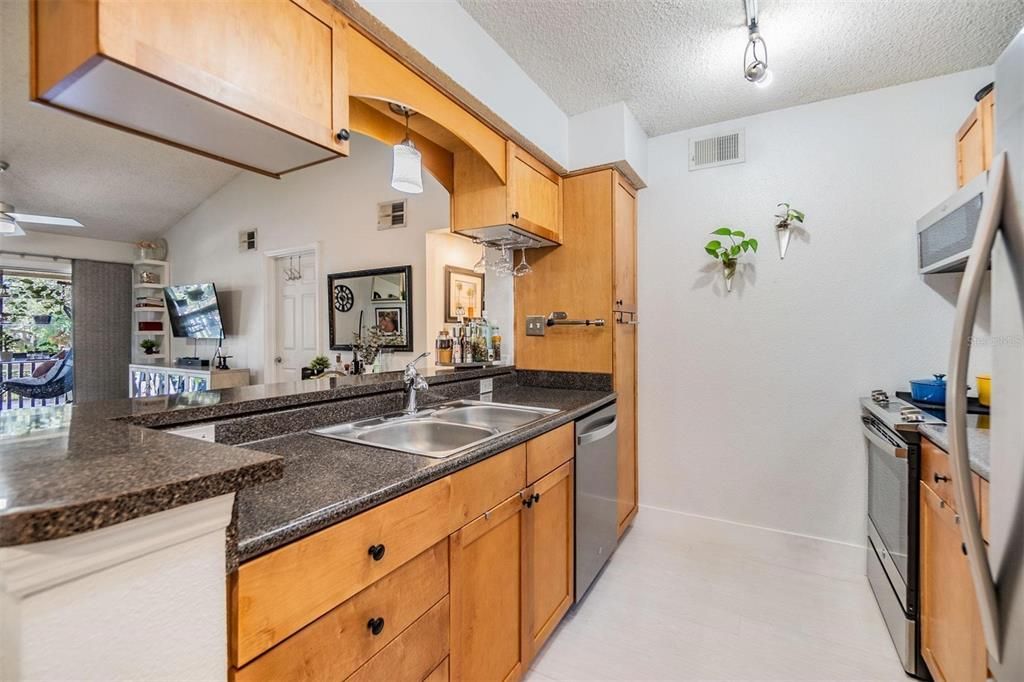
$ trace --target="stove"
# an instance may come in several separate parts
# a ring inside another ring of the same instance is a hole
[[[908,674],[927,679],[928,673],[920,654],[919,627],[919,536],[920,424],[945,424],[942,420],[899,398],[890,398],[885,391],[875,390],[870,397],[861,398],[861,420],[868,461],[867,574],[872,589],[904,668]]]

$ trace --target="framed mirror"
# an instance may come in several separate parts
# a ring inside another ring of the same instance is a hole
[[[352,350],[353,336],[361,330],[376,327],[394,339],[382,346],[395,351],[409,352],[413,349],[412,290],[412,265],[328,274],[329,339],[331,350]]]

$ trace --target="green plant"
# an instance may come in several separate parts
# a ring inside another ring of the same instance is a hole
[[[775,215],[777,221],[776,228],[781,229],[788,229],[794,224],[802,224],[805,219],[805,214],[799,210],[793,209],[789,203],[778,203],[777,207],[783,207],[782,211]]]
[[[400,344],[405,338],[399,333],[382,331],[377,325],[370,327],[364,327],[362,332],[353,332],[353,349],[363,363],[367,366],[374,364],[382,346]]]
[[[151,339],[144,339],[139,344],[142,349],[148,354],[154,353],[159,350],[159,344],[155,340]]]
[[[312,371],[316,374],[319,374],[330,367],[330,361],[326,356],[318,355],[311,360],[309,366]]]
[[[757,252],[758,242],[755,238],[747,238],[745,232],[724,227],[719,227],[710,234],[728,238],[732,244],[723,244],[722,240],[714,239],[705,244],[704,250],[712,257],[722,262],[726,270],[727,279],[733,275],[740,256],[747,251]]]

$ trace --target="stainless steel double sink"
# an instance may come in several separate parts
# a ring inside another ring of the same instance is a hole
[[[467,400],[458,400],[432,407],[423,408],[412,414],[402,413],[341,424],[309,431],[315,435],[402,452],[436,458],[444,458],[522,427],[558,411],[554,409]]]

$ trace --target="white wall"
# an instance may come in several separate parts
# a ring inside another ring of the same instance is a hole
[[[639,205],[640,397],[639,418],[641,503],[863,545],[867,475],[856,400],[874,388],[906,389],[908,380],[945,369],[958,275],[920,277],[916,272],[915,221],[955,190],[954,133],[973,104],[972,95],[993,76],[987,68],[759,115],[649,140],[649,185]],[[721,225],[747,230],[759,238],[762,247],[729,295],[724,294],[719,272],[702,248],[712,230]],[[692,172],[687,171],[688,137],[745,128],[747,163]],[[772,219],[776,204],[784,200],[807,213],[807,239],[794,238],[784,262],[779,260]]]
[[[454,0],[370,0],[359,3],[454,80],[563,166],[568,166],[568,118],[554,102],[468,13]]]
[[[176,283],[213,280],[230,308],[229,317],[237,323],[225,343],[226,353],[233,355],[233,366],[250,368],[254,374],[253,383],[261,383],[264,363],[264,335],[263,252],[320,242],[322,276],[334,272],[411,264],[413,268],[414,351],[431,350],[437,330],[427,327],[425,233],[430,230],[446,227],[449,222],[449,193],[425,171],[423,194],[408,196],[409,227],[379,232],[376,227],[377,203],[404,196],[391,188],[391,148],[368,138],[354,134],[350,158],[335,160],[292,173],[278,181],[246,172],[227,184],[167,232],[172,278]],[[258,252],[238,253],[237,231],[258,227]],[[321,310],[323,351],[328,352],[326,300]],[[172,354],[181,355],[185,344],[176,340]],[[199,353],[212,356],[213,344]],[[397,361],[409,354],[396,354]]]
[[[250,368],[254,383],[263,382],[265,310],[263,252],[320,242],[322,280],[329,273],[410,264],[413,268],[413,352],[433,351],[443,308],[443,265],[473,266],[480,252],[468,239],[429,232],[448,228],[450,205],[448,192],[425,171],[423,195],[403,195],[391,188],[391,147],[360,135],[353,135],[351,157],[320,164],[275,180],[252,174],[242,174],[204,202],[166,234],[174,283],[215,281],[230,331],[224,346],[233,366]],[[382,231],[376,229],[377,203],[408,196],[409,227]],[[236,243],[238,230],[258,228],[258,251],[239,254]],[[321,307],[322,349],[333,360],[335,352],[329,351],[326,299]],[[493,283],[495,300],[512,297],[511,281]],[[511,330],[511,305],[491,317]],[[174,340],[172,356],[183,355],[190,341]],[[215,341],[201,342],[200,356],[212,356]],[[391,370],[414,355],[396,353]],[[436,250],[428,257],[428,244]],[[347,362],[351,353],[341,352]],[[488,299],[493,296],[488,282]]]
[[[587,168],[625,160],[641,178],[647,177],[647,136],[631,111],[624,102],[619,102],[573,116],[569,120],[569,168],[574,170]]]
[[[0,237],[0,252],[10,251],[68,258],[74,258],[113,262],[124,262],[129,263],[138,258],[138,249],[131,243],[127,242],[103,240],[60,234],[38,232],[28,229],[23,237]],[[4,264],[11,265],[5,258]]]

